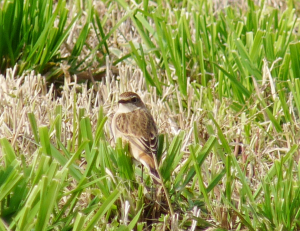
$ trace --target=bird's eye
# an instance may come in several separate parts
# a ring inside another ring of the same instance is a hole
[[[137,98],[133,98],[132,101],[134,103],[138,102],[137,101]]]

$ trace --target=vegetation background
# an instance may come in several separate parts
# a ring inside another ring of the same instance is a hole
[[[0,226],[0,230],[243,230],[300,230],[300,187],[299,142],[300,82],[299,1],[263,1],[164,0],[69,1],[57,0],[0,0]],[[110,132],[110,122],[119,93],[125,91],[135,91],[140,95],[151,111],[158,125],[160,143],[157,158],[171,204],[167,205],[164,191],[155,196],[151,179],[133,164],[126,148],[119,142],[114,145]]]

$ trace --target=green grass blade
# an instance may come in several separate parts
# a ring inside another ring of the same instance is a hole
[[[29,112],[31,113],[28,113],[28,117],[31,127],[31,128],[33,132],[34,138],[36,143],[39,143],[39,139],[38,130],[37,123],[33,112]]]
[[[45,126],[41,127],[39,127],[40,141],[42,147],[43,153],[47,154],[47,155],[51,156],[51,151],[50,140],[48,132],[48,128]]]
[[[1,140],[0,138],[0,142],[2,150],[5,155],[5,163],[7,166],[11,164],[15,159],[16,161],[16,156],[14,151],[13,148],[9,142],[6,138],[2,138]]]
[[[86,231],[93,230],[94,226],[99,219],[109,210],[114,203],[119,197],[121,193],[121,192],[117,187],[106,200],[101,206],[97,212],[93,217],[91,221],[87,224],[87,226],[84,230]]]

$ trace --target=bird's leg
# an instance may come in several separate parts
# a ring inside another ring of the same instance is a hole
[[[142,163],[141,167],[142,165],[142,173],[141,177],[142,179],[141,178],[143,184],[143,171],[144,167]]]

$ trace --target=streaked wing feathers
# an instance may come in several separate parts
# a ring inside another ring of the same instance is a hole
[[[132,112],[119,114],[116,118],[116,126],[119,132],[121,132],[128,141],[132,143],[136,146],[142,151],[150,155],[155,154],[156,156],[158,142],[157,135],[157,129],[153,117],[147,109],[139,109]]]

